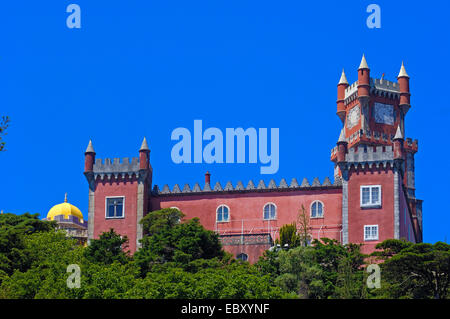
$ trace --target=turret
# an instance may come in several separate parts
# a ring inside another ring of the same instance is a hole
[[[409,81],[409,77],[405,69],[403,61],[402,64],[398,77],[397,76],[400,92],[400,101],[399,105],[403,111],[403,115],[407,113],[410,107],[410,98]]]
[[[369,68],[366,60],[364,54],[363,56],[360,65],[358,69],[358,97],[360,100],[363,99],[368,99],[370,95],[370,68]]]
[[[141,147],[139,151],[139,169],[143,169],[145,170],[149,169],[149,156],[150,150],[147,143],[145,136],[144,138]]]
[[[337,149],[338,147],[337,154],[337,163],[340,163],[345,162],[345,156],[347,152],[347,149],[348,143],[345,138],[344,127],[341,131],[337,144]]]
[[[211,175],[208,170],[205,174],[205,184],[210,184],[210,177]]]
[[[85,167],[84,171],[87,172],[93,172],[93,168],[95,160],[95,156],[96,154],[93,147],[91,139],[85,152]]]
[[[337,86],[337,114],[344,124],[346,111],[345,110],[345,102],[344,104],[345,98],[345,91],[348,86],[349,86],[344,70],[343,69],[340,80]]]
[[[397,128],[396,134],[395,135],[393,139],[393,145],[394,159],[398,160],[399,159],[404,159],[403,149],[404,139],[400,126],[400,124]]]

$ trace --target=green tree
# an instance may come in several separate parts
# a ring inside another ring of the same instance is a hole
[[[189,272],[182,268],[167,265],[158,271],[148,272],[146,278],[137,281],[135,286],[127,292],[127,297],[131,298],[186,299],[213,299],[236,298],[240,299],[269,298],[285,298],[291,296],[282,292],[280,288],[276,287],[271,284],[268,276],[262,276],[253,265],[246,263],[239,263],[234,260],[229,263],[225,263],[215,260],[214,262],[201,260],[201,263],[206,263],[209,267],[202,267],[193,272]]]
[[[315,298],[319,299],[332,298],[363,298],[367,296],[364,280],[365,276],[363,268],[364,262],[364,255],[360,253],[360,246],[352,244],[346,245],[342,245],[335,240],[323,238],[320,240],[314,240],[310,246],[302,246],[289,250],[268,251],[261,257],[256,266],[260,272],[271,276],[273,282],[285,292],[290,293],[295,293],[301,298]]]
[[[184,222],[179,221],[182,215],[178,210],[169,208],[149,213],[142,220],[145,235],[141,242],[143,247],[135,253],[134,258],[141,269],[143,277],[155,265],[170,262],[185,266],[194,260],[199,259],[223,258],[225,254],[223,250],[218,236],[215,232],[205,229],[200,223],[198,217]]]
[[[124,264],[128,262],[129,256],[129,251],[126,251],[128,240],[126,236],[123,237],[118,234],[112,229],[108,232],[103,232],[99,237],[99,239],[92,239],[89,245],[84,251],[86,258],[92,262],[96,262],[106,264],[111,264],[115,261]]]
[[[67,266],[71,264],[81,264],[82,260],[82,251],[83,247],[78,246],[75,240],[66,237],[66,234],[60,230],[54,230],[45,232],[38,232],[31,234],[25,236],[21,253],[27,257],[29,267],[25,270],[15,269],[13,274],[2,282],[0,289],[0,298],[73,298],[73,291],[67,288],[66,280],[68,276],[67,271]]]
[[[25,240],[26,236],[37,232],[47,232],[54,229],[56,225],[54,222],[44,221],[40,220],[38,214],[32,215],[28,213],[21,215],[7,213],[5,214],[0,214],[0,279],[6,275],[10,276],[17,269],[23,271],[27,270],[30,266],[31,261],[24,250],[25,246]]]
[[[388,240],[375,246],[382,251],[373,253],[373,255],[384,261],[381,267],[382,288],[378,294],[386,298],[430,298],[443,299],[449,297],[450,273],[450,245],[442,242],[438,242],[434,244],[424,243],[418,243],[416,244],[400,240]]]
[[[279,231],[279,239],[276,239],[276,244],[280,244],[281,248],[287,247],[292,248],[297,247],[299,246],[301,241],[300,237],[297,233],[297,227],[295,222],[291,223],[293,224],[287,224],[282,226]]]

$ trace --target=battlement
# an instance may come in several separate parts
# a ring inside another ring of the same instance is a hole
[[[182,190],[178,184],[175,184],[172,190],[172,192],[166,183],[161,191],[157,185],[155,185],[152,191],[153,195],[159,195],[192,194],[208,192],[210,193],[231,192],[256,192],[279,191],[290,191],[303,189],[306,190],[313,190],[322,188],[334,188],[341,187],[341,179],[336,179],[333,184],[327,176],[324,180],[322,184],[316,176],[311,185],[305,177],[300,185],[295,177],[291,180],[290,186],[283,177],[278,186],[272,178],[266,187],[264,180],[260,180],[256,186],[251,179],[245,187],[242,181],[238,181],[235,187],[229,180],[224,188],[218,181],[212,189],[210,184],[206,183],[203,190],[197,182],[191,190],[189,183],[184,185]]]
[[[118,158],[111,159],[111,158],[100,159],[96,159],[93,167],[94,179],[97,179],[99,176],[102,180],[106,177],[109,179],[111,179],[113,175],[116,179],[120,176],[123,178],[128,177],[140,177],[140,169],[139,160],[137,157],[129,158],[127,157],[122,159]]]
[[[356,143],[356,142],[372,144],[384,144],[387,146],[393,142],[394,135],[390,134],[386,134],[382,132],[366,130],[359,130],[347,138],[346,139],[350,146]],[[414,152],[418,152],[418,143],[419,143],[417,139],[413,140],[410,138],[406,138],[404,142],[404,146],[405,150]],[[334,158],[337,154],[337,149],[338,151],[337,145],[331,149],[331,158]]]
[[[370,78],[370,92],[375,95],[384,96],[394,99],[395,98],[399,98],[400,92],[399,83],[390,81],[384,79],[380,79]],[[352,101],[357,97],[358,89],[358,80],[350,85],[345,89],[345,98],[346,104]]]
[[[122,158],[122,162],[120,158],[114,158],[112,161],[110,158],[106,158],[103,160],[99,158],[95,160],[94,169],[94,173],[113,173],[134,172],[139,170],[139,160],[137,157],[133,157],[130,163],[130,158]]]
[[[349,85],[345,90],[345,99],[347,99],[354,94],[358,94],[357,93],[358,82],[357,81]]]
[[[393,161],[394,157],[393,146],[375,146],[377,147],[363,145],[365,146],[355,147],[349,149],[346,155],[346,162],[350,163],[371,162],[378,162]]]
[[[379,90],[386,91],[394,93],[398,93],[400,92],[398,83],[389,81],[384,79],[377,79],[371,78],[370,84],[373,89]]]

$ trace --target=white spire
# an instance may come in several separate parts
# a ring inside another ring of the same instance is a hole
[[[141,147],[139,151],[144,151],[142,150],[149,151],[149,149],[145,136],[141,145]]]
[[[400,139],[404,139],[400,126],[401,125],[398,125],[396,133],[394,137],[394,140]]]
[[[338,85],[341,84],[348,84],[348,82],[343,68],[342,72],[341,77],[339,81]]]
[[[402,77],[406,77],[409,78],[409,77],[405,69],[403,61],[402,60],[402,65],[399,73],[398,78]]]
[[[95,153],[92,143],[92,141],[90,140],[87,148],[85,152],[86,153]]]
[[[364,53],[359,67],[358,70],[361,69],[369,69],[367,62],[365,58],[365,57]]]

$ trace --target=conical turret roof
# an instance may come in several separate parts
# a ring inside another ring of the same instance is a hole
[[[364,54],[363,55],[359,68],[358,67],[358,71],[360,69],[370,69],[368,65]]]

